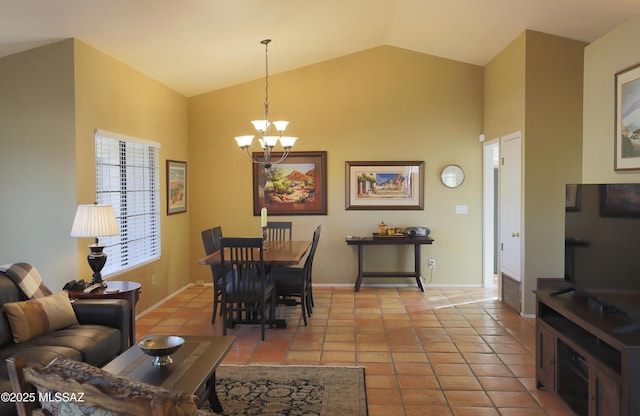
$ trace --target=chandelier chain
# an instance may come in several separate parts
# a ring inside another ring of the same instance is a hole
[[[261,42],[265,45],[265,100],[264,104],[265,116],[265,120],[269,120],[269,72],[268,49],[268,45],[271,41],[270,39],[266,39]]]

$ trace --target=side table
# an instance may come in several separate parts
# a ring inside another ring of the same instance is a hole
[[[124,299],[129,301],[130,307],[130,321],[129,346],[134,345],[136,340],[135,323],[136,312],[135,312],[137,301],[138,303],[141,286],[140,283],[129,281],[103,281],[108,286],[105,288],[99,288],[90,293],[85,293],[82,291],[69,291],[69,298],[86,299]],[[108,290],[112,290],[115,292],[108,292]]]
[[[345,239],[348,245],[356,245],[358,250],[358,273],[354,290],[355,292],[359,292],[363,278],[415,278],[418,288],[424,293],[424,288],[421,281],[421,245],[432,245],[434,241],[431,237],[415,237],[403,236],[397,237],[354,237]],[[364,271],[364,254],[363,247],[372,245],[414,245],[414,270],[410,271],[384,272]]]

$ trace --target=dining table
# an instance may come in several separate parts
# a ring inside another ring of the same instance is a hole
[[[267,241],[263,249],[263,261],[266,267],[277,266],[295,265],[300,263],[311,246],[312,241],[300,240],[286,240],[284,241]],[[198,263],[204,265],[219,265],[221,262],[221,251],[218,250],[205,257],[198,260]],[[275,319],[273,326],[275,328],[286,328],[287,324],[285,319]],[[256,258],[259,258],[258,249],[254,249]]]
[[[266,246],[263,250],[263,260],[266,266],[277,265],[295,265],[299,263],[311,246],[311,241],[301,240],[287,240],[283,241],[267,241]],[[209,265],[219,265],[221,261],[221,252],[218,250],[207,256],[198,260],[198,264]]]

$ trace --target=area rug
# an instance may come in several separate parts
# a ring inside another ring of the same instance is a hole
[[[225,365],[218,368],[216,372],[216,390],[226,416],[254,415],[267,416],[310,416],[314,415],[333,416],[367,416],[367,407],[364,372],[363,367],[322,367],[300,366],[235,366]]]

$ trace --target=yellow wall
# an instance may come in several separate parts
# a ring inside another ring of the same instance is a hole
[[[78,203],[92,203],[95,199],[95,172],[94,129],[99,128],[160,143],[161,230],[162,254],[160,260],[113,277],[118,280],[132,280],[142,283],[143,289],[138,310],[142,310],[152,305],[189,282],[189,218],[188,214],[166,215],[166,178],[165,159],[188,160],[187,99],[181,95],[79,40],[75,40],[75,105],[77,193]],[[78,254],[77,264],[80,276],[90,277],[91,273],[86,261],[88,239],[80,239],[77,244]],[[151,284],[154,275],[156,284]]]
[[[614,131],[615,73],[640,63],[640,51],[637,46],[640,38],[640,16],[637,16],[591,44],[585,49],[584,104],[584,134],[582,179],[584,183],[624,183],[640,181],[640,173],[633,172],[615,173],[614,168]]]
[[[522,227],[520,234],[523,240],[522,281],[523,303],[520,310],[527,315],[535,313],[534,291],[538,277],[562,277],[564,261],[564,184],[577,181],[579,177],[582,131],[582,80],[584,43],[532,31],[526,31],[515,39],[485,67],[485,130],[487,139],[493,139],[518,131],[522,133],[523,176],[522,191]]]
[[[508,134],[523,130],[524,126],[525,108],[525,55],[526,51],[525,36],[524,31],[485,66],[484,80],[485,86],[484,111],[484,133],[487,140],[492,140]]]
[[[290,134],[300,136],[294,151],[328,151],[328,216],[285,216],[281,219],[294,221],[294,239],[310,239],[314,228],[322,224],[322,233],[314,267],[314,282],[353,285],[356,271],[356,249],[345,244],[345,235],[371,236],[380,220],[392,226],[424,225],[430,228],[435,242],[433,246],[423,248],[423,269],[426,279],[430,278],[426,264],[429,257],[438,260],[431,283],[441,285],[481,285],[481,208],[481,145],[477,138],[482,131],[483,69],[479,67],[387,46],[383,46],[270,77],[270,98],[272,119],[284,118],[291,121]],[[202,229],[221,224],[225,235],[244,236],[259,236],[259,218],[252,215],[252,165],[243,156],[232,137],[253,132],[249,120],[261,118],[264,96],[264,79],[189,98],[191,250],[192,279],[211,280],[209,268],[194,264],[204,253],[199,233]],[[390,160],[424,160],[426,164],[425,211],[345,211],[345,161],[386,161]],[[372,254],[368,269],[412,267],[413,255],[408,249],[387,248],[368,248]],[[465,169],[467,179],[459,189],[446,189],[439,181],[439,172],[447,163],[457,163]],[[455,215],[455,206],[464,204],[469,206],[469,215]]]
[[[527,314],[535,314],[535,296],[533,292],[539,277],[564,277],[564,218],[565,184],[578,182],[580,176],[582,143],[583,58],[585,43],[527,30],[526,35],[526,112],[524,150],[525,161],[524,178],[525,202],[524,206],[525,256],[523,287],[524,298],[523,311]]]
[[[4,236],[0,241],[0,264],[19,262],[29,262],[35,266],[52,289],[59,289],[76,274],[77,241],[69,235],[76,207],[76,172],[74,167],[76,156],[74,133],[73,42],[64,41],[9,56],[0,59],[0,191],[2,198],[0,205],[0,227]]]

